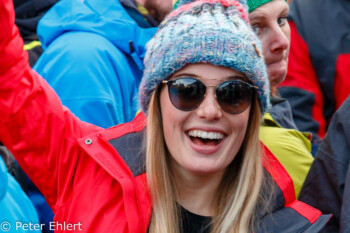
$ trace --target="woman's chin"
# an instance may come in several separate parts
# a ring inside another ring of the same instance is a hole
[[[273,87],[283,82],[286,77],[287,73],[287,65],[285,61],[281,62],[280,62],[272,64],[267,66],[268,75],[269,75],[270,86]]]
[[[287,72],[285,71],[272,71],[274,72],[269,72],[269,76],[270,86],[273,87],[274,87],[283,82],[287,74]]]

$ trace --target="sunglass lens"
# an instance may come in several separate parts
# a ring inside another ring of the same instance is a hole
[[[202,101],[204,97],[206,88],[204,84],[197,80],[192,78],[181,78],[172,81],[169,86],[169,96],[172,103],[175,107],[181,110],[188,111],[190,111],[194,109],[199,106]]]
[[[250,86],[248,84],[241,81],[228,81],[224,82],[218,86],[216,92],[218,101],[223,110],[229,113],[237,114],[242,112],[247,109],[251,102],[252,98],[252,90]]]

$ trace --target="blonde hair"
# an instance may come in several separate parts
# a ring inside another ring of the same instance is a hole
[[[245,233],[254,231],[253,226],[256,220],[257,213],[256,208],[263,201],[260,195],[263,179],[262,159],[259,138],[259,127],[261,119],[261,114],[257,99],[255,96],[251,107],[247,131],[241,147],[237,155],[226,171],[218,190],[221,192],[216,195],[216,216],[213,217],[213,222],[210,232],[217,233],[235,233],[233,232]],[[149,227],[149,233],[176,233],[180,232],[181,220],[179,212],[179,208],[176,203],[177,197],[176,187],[172,181],[174,178],[170,164],[169,153],[166,147],[162,125],[162,120],[157,92],[158,91],[154,91],[150,101],[147,120],[146,139],[146,166],[147,180],[153,204],[153,212]]]

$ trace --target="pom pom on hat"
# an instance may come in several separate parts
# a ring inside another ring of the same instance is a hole
[[[235,0],[199,0],[181,6],[169,14],[160,25],[158,30],[154,37],[148,42],[146,55],[144,60],[145,68],[139,91],[140,101],[142,111],[147,114],[148,107],[151,95],[158,88],[162,81],[169,78],[173,74],[188,64],[201,63],[208,63],[219,66],[223,66],[231,68],[241,72],[245,75],[252,84],[258,87],[257,94],[262,113],[266,111],[270,105],[270,88],[264,60],[261,54],[261,45],[260,41],[252,30],[249,24],[248,13],[245,7],[239,2]]]

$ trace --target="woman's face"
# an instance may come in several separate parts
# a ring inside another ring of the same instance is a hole
[[[274,0],[259,7],[250,13],[249,18],[253,29],[260,39],[262,43],[263,53],[267,67],[270,83],[272,87],[282,82],[285,78],[287,74],[288,62],[288,57],[290,45],[290,28],[286,18],[289,11],[289,6],[285,0]]]
[[[239,114],[231,114],[223,111],[215,97],[215,87],[224,81],[229,80],[239,80],[244,81],[246,79],[242,73],[225,67],[220,67],[208,64],[190,64],[173,75],[169,80],[184,77],[190,77],[201,80],[207,86],[205,98],[197,108],[191,111],[183,111],[176,108],[171,102],[169,97],[167,84],[162,86],[160,93],[160,101],[161,111],[165,141],[172,158],[172,164],[175,171],[183,174],[204,175],[208,175],[223,174],[225,169],[235,157],[242,143],[246,132],[250,109],[250,106],[243,112]],[[215,139],[207,139],[211,137]]]

